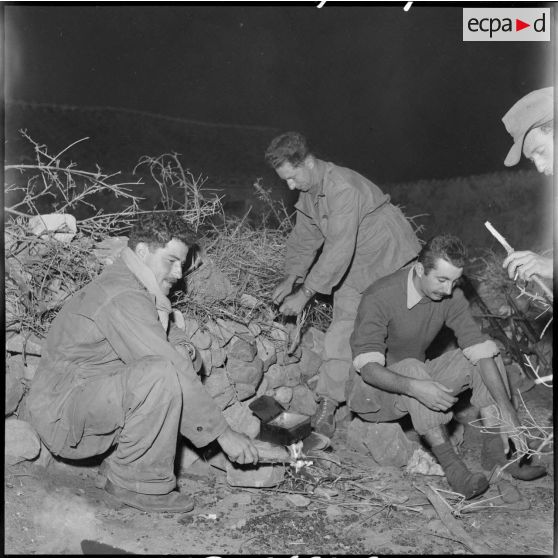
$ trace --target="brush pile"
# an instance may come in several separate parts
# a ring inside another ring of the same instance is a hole
[[[514,362],[524,376],[550,387],[552,382],[538,381],[552,375],[552,332],[553,310],[552,305],[536,285],[510,279],[502,266],[505,254],[498,255],[492,251],[487,250],[480,256],[473,259],[467,273],[474,286],[471,301],[474,314],[482,328],[496,341],[506,364]]]

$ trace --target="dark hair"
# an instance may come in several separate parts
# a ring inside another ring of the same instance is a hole
[[[276,137],[272,140],[265,153],[265,160],[272,168],[276,169],[286,162],[290,163],[293,166],[299,166],[311,153],[308,146],[306,138],[298,132],[291,131],[282,134]]]
[[[434,268],[437,259],[443,259],[456,267],[461,268],[464,266],[467,255],[466,249],[461,240],[456,236],[449,234],[442,234],[434,237],[427,241],[421,250],[418,256],[418,261],[423,264],[425,275]]]
[[[167,243],[174,239],[181,241],[189,247],[199,251],[199,238],[195,232],[180,216],[173,212],[158,212],[140,215],[132,229],[129,236],[128,247],[134,250],[138,243],[143,242],[149,245],[150,250],[165,247]]]

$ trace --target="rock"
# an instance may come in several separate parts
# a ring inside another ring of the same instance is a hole
[[[265,376],[268,381],[269,389],[277,388],[285,385],[286,380],[286,376],[285,367],[279,364],[273,364],[268,370],[265,374]]]
[[[195,296],[212,301],[220,300],[224,300],[234,295],[234,289],[230,281],[226,276],[211,259],[206,257],[203,264],[193,272],[187,276],[186,280],[188,292]]]
[[[251,309],[258,305],[260,301],[255,297],[251,295],[245,293],[240,296],[240,297],[239,301],[241,305]]]
[[[290,356],[285,350],[277,350],[277,363],[287,365],[297,363],[301,360],[302,351],[299,345]]]
[[[310,504],[310,500],[304,496],[299,494],[285,494],[285,498],[289,504],[298,507],[306,507]]]
[[[306,380],[306,384],[312,391],[316,391],[317,384],[319,380],[319,374],[316,374],[316,375]]]
[[[337,408],[335,412],[335,419],[336,423],[340,423],[344,421],[351,416],[351,411],[347,404],[341,403]]]
[[[303,333],[301,337],[301,345],[311,350],[320,355],[323,354],[324,342],[325,333],[312,326]]]
[[[255,340],[252,342],[247,341],[246,338],[235,336],[230,342],[227,349],[227,354],[229,358],[231,357],[246,362],[252,362],[257,354],[257,350]]]
[[[317,409],[317,405],[314,393],[309,388],[304,385],[298,385],[293,388],[293,396],[288,410],[292,412],[297,412],[304,415],[313,416]]]
[[[211,352],[211,356],[212,366],[217,367],[222,367],[225,363],[227,358],[227,354],[224,348],[217,346],[213,346],[217,343],[214,342],[210,350]]]
[[[254,385],[254,391],[258,386],[263,376],[263,362],[258,358],[254,358],[253,362],[246,362],[233,357],[229,354],[227,358],[226,369],[231,381]]]
[[[284,367],[285,375],[284,386],[291,387],[297,386],[301,381],[301,372],[300,368],[298,364],[290,364]]]
[[[212,339],[210,334],[199,329],[190,337],[191,342],[200,350],[206,350],[210,348],[212,343]]]
[[[226,320],[218,319],[217,321],[221,326],[226,328],[227,330],[232,331],[234,335],[247,335],[251,336],[251,333],[248,327],[241,323],[231,320]]]
[[[252,397],[255,393],[256,389],[254,385],[241,382],[237,382],[235,386],[236,395],[239,401],[244,401]]]
[[[229,462],[227,465],[227,483],[231,486],[260,488],[277,486],[283,480],[285,473],[285,466],[277,464],[252,466],[253,467],[244,467],[236,466]]]
[[[218,347],[224,347],[232,337],[235,333],[226,329],[226,328],[209,319],[205,326],[207,330],[210,334],[212,338],[212,348],[217,344]]]
[[[322,359],[320,355],[312,350],[306,347],[301,347],[301,358],[299,364],[302,374],[306,378],[311,378],[317,373],[322,362]]]
[[[28,220],[28,228],[30,232],[44,239],[48,238],[48,233],[55,233],[53,236],[55,240],[67,243],[71,242],[77,232],[77,224],[76,219],[72,214],[56,213],[36,215]]]
[[[415,450],[419,447],[417,443],[409,440],[398,423],[368,423],[356,417],[350,422],[347,431],[347,444],[357,451],[372,456],[375,462],[382,466],[392,466],[403,467],[408,463]]]
[[[430,476],[445,476],[444,472],[439,464],[431,454],[418,447],[413,453],[406,467],[406,471],[411,474],[420,474]]]
[[[264,376],[260,384],[257,389],[256,394],[257,398],[258,397],[265,394],[265,393],[269,388],[269,382],[265,375]]]
[[[257,338],[261,333],[262,332],[261,327],[258,323],[254,322],[250,322],[248,326],[250,333],[254,338]]]
[[[184,326],[183,330],[190,341],[195,334],[200,328],[200,325],[196,319],[189,317],[183,317],[183,322]]]
[[[6,362],[6,373],[5,412],[5,416],[13,414],[16,410],[25,392],[25,387],[23,380],[25,372],[25,368],[21,356],[9,358]]]
[[[269,368],[269,367],[277,362],[277,358],[275,346],[270,340],[263,336],[256,337],[256,342],[257,356],[262,360],[263,364],[263,369],[265,373]]]
[[[251,438],[256,438],[260,430],[260,421],[252,413],[248,406],[241,402],[237,402],[232,405],[223,411],[223,415],[233,430],[244,433]]]
[[[5,350],[9,352],[17,353],[21,353],[25,352],[26,356],[31,355],[40,356],[42,353],[42,341],[34,335],[32,334],[28,337],[20,333],[16,334],[7,335]]]
[[[289,336],[288,329],[284,325],[277,322],[273,322],[270,329],[270,334],[272,338],[277,341],[281,342],[286,346],[289,340]]]
[[[203,384],[221,410],[225,409],[236,397],[234,389],[229,380],[225,368],[216,368],[214,367],[211,372],[210,376],[204,378]]]
[[[5,462],[9,465],[13,465],[25,460],[31,460],[37,457],[41,449],[40,439],[34,429],[29,423],[13,418],[8,418],[5,422]]]
[[[293,391],[291,387],[282,386],[282,387],[277,388],[275,398],[280,404],[287,408],[292,399],[293,395]]]

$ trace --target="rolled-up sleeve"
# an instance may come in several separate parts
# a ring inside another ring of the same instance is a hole
[[[358,309],[353,332],[350,339],[350,343],[353,359],[353,364],[357,370],[369,362],[377,362],[378,364],[385,365],[386,342],[388,331],[389,318],[379,297],[375,294],[365,292],[363,296]]]
[[[356,247],[360,216],[359,206],[360,200],[358,191],[354,188],[346,187],[337,192],[335,196],[328,196],[327,233],[321,255],[304,282],[310,288],[323,294],[330,294],[332,290],[339,282],[346,272],[353,258]]]
[[[375,363],[385,366],[386,358],[385,360],[385,355],[379,352],[372,352],[368,353],[360,354],[353,360],[353,365],[357,372],[361,372],[360,371],[364,365],[371,363]]]
[[[487,339],[487,340],[481,343],[476,344],[463,349],[463,353],[474,365],[480,360],[484,358],[491,358],[497,356],[500,352],[495,342],[491,339]]]
[[[95,316],[95,322],[121,360],[126,364],[147,356],[159,356],[168,360],[175,366],[183,394],[182,433],[197,446],[201,447],[211,442],[226,429],[227,424],[222,414],[209,393],[205,389],[195,372],[191,361],[177,352],[168,340],[159,320],[154,306],[147,293],[136,291],[128,291],[112,298],[99,308]]]

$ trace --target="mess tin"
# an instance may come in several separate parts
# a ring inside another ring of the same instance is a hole
[[[267,441],[286,446],[290,445],[306,438],[311,432],[310,417],[297,413],[285,411],[281,404],[271,396],[263,395],[250,403],[249,406],[255,416],[259,418],[261,422],[260,432],[257,438],[263,441]]]

